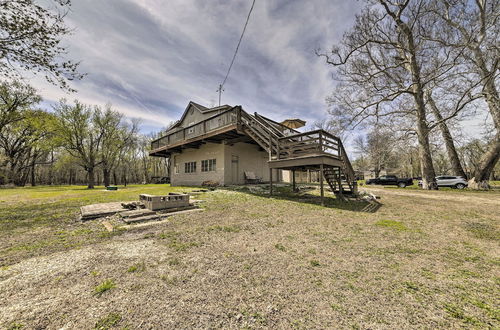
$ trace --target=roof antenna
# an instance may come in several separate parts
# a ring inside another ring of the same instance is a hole
[[[220,107],[221,105],[221,97],[223,90],[224,92],[223,86],[224,85],[220,84],[218,89],[217,91],[219,94],[219,101],[218,103]]]
[[[253,0],[251,7],[247,16],[245,24],[241,35],[238,42],[236,49],[225,77],[223,81],[219,86],[218,90],[217,91],[219,94],[219,107],[221,104],[221,96],[223,91],[224,91],[223,87],[228,77],[235,60],[238,51],[245,32],[252,12],[255,4],[255,0]]]

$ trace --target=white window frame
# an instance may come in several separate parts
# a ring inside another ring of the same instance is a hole
[[[196,173],[196,161],[192,161],[190,162],[185,162],[184,165],[184,173],[189,174]]]
[[[209,159],[205,160],[202,160],[201,163],[201,171],[203,172],[207,172],[216,171],[216,159]]]

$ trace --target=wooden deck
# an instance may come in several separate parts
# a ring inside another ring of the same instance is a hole
[[[272,169],[298,170],[305,169],[312,169],[320,172],[320,176],[324,177],[333,192],[340,193],[353,193],[357,190],[355,175],[342,143],[339,138],[323,130],[315,130],[301,133],[256,113],[252,115],[244,111],[239,105],[197,123],[170,133],[152,142],[150,156],[169,157],[172,152],[180,152],[186,148],[199,148],[203,143],[212,142],[231,144],[238,142],[245,142],[257,144],[269,154],[269,164],[271,176],[271,192],[272,190]],[[320,180],[322,194],[323,196],[323,180]]]
[[[268,161],[269,167],[273,169],[298,170],[304,170],[308,169],[319,170],[318,166],[321,164],[328,166],[342,166],[342,161],[336,157],[325,155],[320,154],[316,155],[312,154],[313,155],[302,156],[293,158],[285,159],[276,159]]]
[[[200,146],[202,142],[219,142],[223,140],[238,138],[245,135],[238,132],[238,112],[236,108],[232,108],[223,112],[210,117],[200,122],[170,133],[156,140],[152,141],[151,146],[150,156],[167,157],[173,152],[180,151],[182,147],[187,148],[191,147],[195,148]]]

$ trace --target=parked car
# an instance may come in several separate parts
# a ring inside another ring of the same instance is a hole
[[[413,179],[411,178],[399,178],[395,176],[391,175],[384,175],[386,176],[382,176],[372,179],[370,179],[366,180],[366,184],[373,185],[396,185],[399,187],[403,188],[407,186],[413,185]]]
[[[467,187],[469,185],[468,184],[467,180],[460,176],[437,176],[436,180],[438,187],[450,187],[459,189],[463,189]],[[420,180],[418,184],[422,187],[422,180]]]

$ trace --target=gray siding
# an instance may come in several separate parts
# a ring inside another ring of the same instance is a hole
[[[221,112],[221,111],[218,110],[210,111],[203,113],[199,111],[196,107],[192,106],[191,105],[187,111],[187,112],[185,117],[179,126],[182,127],[186,127],[191,125],[202,121]]]

